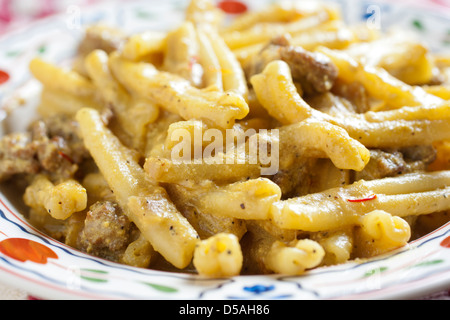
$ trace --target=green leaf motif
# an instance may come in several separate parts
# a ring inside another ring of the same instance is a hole
[[[434,260],[426,261],[416,264],[413,266],[411,267],[421,267],[434,265],[444,262],[444,260],[440,259],[436,259],[438,260]]]
[[[47,50],[47,49],[46,45],[42,45],[37,49],[39,55],[40,54],[44,54]]]
[[[423,22],[417,19],[415,20],[413,20],[412,23],[415,28],[421,31],[423,31],[425,28]]]
[[[364,277],[369,277],[374,275],[377,274],[381,273],[387,270],[389,268],[385,267],[378,267],[380,268],[376,268],[366,272],[364,275]]]
[[[143,282],[142,283],[148,286],[152,287],[152,288],[162,292],[169,293],[174,293],[178,291],[178,290],[172,287],[165,286],[151,283]]]
[[[151,19],[155,17],[155,14],[141,9],[137,9],[135,13],[138,18],[143,19]]]
[[[17,50],[15,51],[10,51],[6,52],[6,56],[9,57],[13,57],[18,56],[21,52]]]
[[[80,278],[88,281],[100,283],[104,283],[108,282],[108,280],[104,278],[99,277],[99,278],[92,276],[93,275],[87,276],[82,274],[81,273]],[[107,272],[102,270],[90,269],[81,269],[81,272],[97,274],[101,275],[105,275],[109,273]]]

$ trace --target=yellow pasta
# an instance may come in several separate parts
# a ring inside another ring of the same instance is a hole
[[[103,107],[103,103],[98,99],[93,99],[89,97],[78,96],[59,90],[55,90],[47,87],[42,90],[40,103],[37,109],[40,116],[45,117],[49,117],[53,115],[61,114],[65,114],[72,117],[76,114],[77,111],[84,107],[89,107],[100,111]]]
[[[96,88],[90,81],[74,71],[64,69],[60,67],[47,62],[35,57],[30,63],[30,70],[34,76],[42,83],[54,90],[58,90],[78,96],[86,97],[87,96],[95,96]]]
[[[86,68],[94,83],[100,88],[100,92],[105,102],[110,105],[121,127],[130,138],[132,148],[141,149],[146,131],[145,129],[148,124],[156,120],[159,114],[159,108],[151,102],[143,98],[136,99],[129,94],[118,82],[111,73],[109,67],[109,58],[105,51],[95,50],[86,57]]]
[[[212,87],[218,90],[224,90],[223,81],[222,77],[223,71],[218,57],[207,34],[204,30],[204,27],[197,27],[197,33],[199,48],[199,61],[203,67],[203,85],[206,87]]]
[[[203,275],[215,277],[234,276],[239,274],[242,268],[243,258],[239,242],[236,236],[231,234],[219,233],[205,240],[201,241],[195,249],[193,263],[200,275]]]
[[[162,55],[165,49],[167,41],[167,35],[162,32],[150,31],[145,32],[133,35],[126,41],[121,51],[121,55],[125,58],[132,61],[138,61],[150,58],[151,60],[152,56]]]
[[[284,167],[283,162],[292,162],[287,153],[288,151],[291,156],[302,151],[310,156],[313,155],[318,158],[329,157],[338,169],[352,169],[358,171],[362,170],[368,162],[370,158],[369,150],[359,142],[351,138],[345,130],[339,127],[324,121],[305,120],[301,122],[280,128],[280,153],[282,156],[280,163],[280,167]]]
[[[229,91],[234,92],[241,96],[247,101],[248,95],[248,88],[244,73],[240,64],[227,45],[224,40],[220,37],[218,33],[210,29],[204,29],[205,32],[211,43],[211,45],[218,59],[222,74],[223,87],[225,91]]]
[[[325,255],[322,261],[322,265],[333,265],[345,263],[351,259],[353,252],[354,241],[353,230],[350,228],[342,230],[336,230],[322,233],[312,234],[312,239],[316,241],[320,244],[324,251]]]
[[[55,219],[64,220],[70,217],[73,213],[83,211],[87,205],[87,196],[86,189],[75,180],[66,180],[60,183],[54,184],[46,177],[42,175],[38,175],[33,181],[31,185],[27,187],[24,196],[24,201],[28,206],[37,208],[44,207],[46,212]]]
[[[218,216],[227,216],[235,218],[248,220],[252,219],[259,220],[264,220],[269,218],[269,213],[270,205],[281,198],[281,193],[280,188],[276,184],[265,178],[261,178],[230,184],[224,187],[214,188],[197,196],[193,196],[192,204],[200,210]]]
[[[204,119],[224,128],[228,128],[232,126],[235,120],[244,118],[248,113],[248,106],[244,98],[233,92],[224,92],[201,90],[194,87],[186,80],[177,76],[157,70],[153,65],[146,63],[136,63],[125,60],[117,56],[110,56],[110,65],[114,75],[119,79],[127,89],[142,97],[147,98],[164,108],[173,113],[178,114],[186,120],[193,119]]]
[[[276,272],[277,273],[289,275],[299,275],[304,274],[305,270],[313,268],[317,266],[322,262],[325,252],[321,246],[315,241],[308,239],[303,239],[301,240],[296,240],[292,243],[288,245],[279,241],[275,242],[270,249],[265,258],[265,262],[268,268]]]
[[[391,75],[385,70],[378,67],[368,65],[364,65],[350,57],[347,53],[341,52],[322,47],[317,50],[326,55],[338,66],[339,72],[339,77],[346,81],[357,81],[361,82],[369,93],[374,97],[388,102],[389,108],[397,108],[405,106],[413,106],[429,104],[434,105],[442,103],[442,100],[435,96],[426,93],[425,90],[418,86],[410,86]]]
[[[435,65],[433,61],[432,56],[424,45],[406,34],[402,33],[396,34],[378,39],[374,41],[354,44],[345,50],[348,54],[365,65],[379,67],[384,69],[400,80],[411,85],[419,85],[429,83],[433,77],[433,69]]]
[[[16,181],[25,186],[23,199],[29,210],[27,217],[34,226],[58,240],[83,252],[135,267],[168,271],[194,272],[203,277],[230,277],[259,274],[303,275],[315,268],[340,264],[388,253],[448,222],[450,209],[450,57],[431,52],[423,43],[395,31],[387,34],[369,25],[352,26],[345,23],[339,10],[333,5],[316,2],[273,3],[263,9],[229,17],[211,0],[191,0],[186,9],[184,19],[167,30],[145,30],[136,34],[126,34],[112,27],[98,25],[88,28],[72,64],[66,68],[36,57],[29,65],[32,75],[43,86],[37,111],[41,117],[22,133],[6,134],[0,141],[0,181]]]
[[[262,105],[266,108],[270,115],[274,117],[283,124],[295,123],[311,118],[326,121],[344,128],[351,138],[355,139],[367,147],[374,148],[386,148],[394,145],[401,146],[424,145],[449,138],[450,133],[449,126],[449,120],[444,116],[448,110],[448,105],[440,100],[434,101],[429,118],[434,120],[423,119],[426,111],[417,109],[404,109],[408,107],[396,111],[392,111],[388,114],[384,113],[385,121],[376,121],[377,113],[359,114],[348,114],[344,117],[335,117],[312,108],[299,94],[292,78],[289,66],[283,61],[278,60],[269,63],[261,74],[254,75],[251,80],[256,94]],[[398,119],[402,113],[407,114],[405,119]],[[436,119],[432,113],[444,115]],[[349,77],[353,77],[353,72],[348,71]],[[415,98],[411,91],[406,91],[412,95],[411,99]],[[392,135],[396,136],[395,140],[389,139]],[[379,89],[384,92],[388,89]],[[422,90],[418,86],[416,90]],[[416,101],[413,105],[420,102]]]
[[[448,171],[441,172],[416,174],[406,174],[399,177],[379,179],[370,181],[361,180],[347,186],[334,188],[311,194],[274,203],[271,209],[271,218],[275,224],[282,228],[295,229],[314,232],[341,228],[356,224],[360,216],[375,210],[383,210],[397,216],[429,214],[433,212],[446,210],[450,209],[450,201],[448,195],[450,190],[448,186]]]
[[[163,69],[171,73],[176,74],[190,81],[192,85],[197,87],[201,85],[203,71],[201,66],[198,61],[199,57],[199,46],[197,40],[197,34],[194,25],[190,22],[185,22],[178,28],[167,35],[167,43],[165,50],[163,65]]]
[[[141,233],[138,238],[134,241],[128,245],[121,259],[121,262],[127,265],[143,268],[148,268],[156,255],[154,249],[144,236]]]
[[[357,230],[358,245],[356,253],[358,256],[363,258],[381,254],[405,245],[410,240],[411,234],[410,225],[403,219],[397,216],[392,216],[387,212],[380,210],[375,210],[361,217],[360,222],[361,228]]]
[[[178,268],[185,268],[190,262],[198,237],[196,232],[181,215],[167,196],[165,190],[147,182],[142,169],[128,154],[125,147],[118,140],[104,125],[98,113],[91,109],[82,109],[77,114],[77,118],[80,123],[81,128],[87,147],[114,193],[118,202],[122,206],[129,217],[140,229],[144,236],[152,245],[155,250],[159,252]]]

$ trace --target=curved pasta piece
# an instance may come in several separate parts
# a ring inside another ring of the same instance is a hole
[[[312,239],[318,242],[322,246],[325,251],[325,255],[322,264],[325,265],[334,265],[344,263],[350,260],[352,256],[353,247],[355,243],[354,240],[353,232],[351,228],[346,228],[348,229],[331,231],[327,232],[312,234]]]
[[[299,240],[294,240],[292,243],[286,244],[280,241],[275,241],[264,259],[267,268],[277,273],[289,275],[301,275],[308,269],[316,267],[321,263],[325,253],[324,249],[315,241],[308,239],[303,239]]]
[[[32,182],[26,189],[24,195],[24,202],[31,207],[43,207],[47,213],[55,219],[64,220],[70,217],[73,213],[83,211],[87,206],[87,193],[85,188],[75,180],[72,179],[66,180],[55,185],[44,175],[37,175]]]
[[[403,219],[397,216],[393,216],[388,212],[381,210],[375,210],[365,215],[360,218],[359,222],[361,229],[359,229],[357,255],[360,257],[368,257],[384,253],[407,244],[411,236],[411,229],[409,224]]]
[[[128,61],[113,53],[110,57],[110,66],[113,73],[127,89],[137,95],[147,98],[168,111],[179,115],[186,120],[195,119],[203,119],[222,128],[231,128],[234,124],[235,120],[244,118],[249,113],[249,108],[244,98],[235,92],[225,92],[214,90],[202,90],[192,86],[189,82],[181,77],[174,75],[170,73],[157,70],[154,66],[148,63]]]
[[[350,137],[346,131],[340,127],[325,121],[310,119],[301,122],[280,128],[280,168],[284,167],[283,163],[288,162],[289,157],[300,154],[305,157],[309,157],[314,156],[320,158],[330,158],[337,168],[342,169],[350,169],[358,171],[362,170],[370,160],[370,152],[365,146],[356,140]]]
[[[234,234],[218,233],[205,240],[201,241],[197,246],[194,253],[193,263],[199,274],[212,277],[232,276],[239,275],[243,262],[243,257],[238,238]]]
[[[293,81],[289,67],[285,62],[278,60],[269,63],[263,72],[252,77],[251,82],[259,100],[268,113],[284,125],[296,123],[309,119],[314,119],[318,121],[325,121],[345,129],[351,138],[355,139],[368,148],[384,148],[396,146],[401,147],[426,144],[450,138],[450,119],[431,117],[431,120],[423,119],[424,110],[419,113],[423,114],[417,119],[404,120],[406,119],[398,119],[401,113],[410,113],[407,119],[411,118],[414,113],[418,116],[418,109],[410,110],[405,109],[383,115],[387,118],[392,118],[388,121],[377,121],[374,114],[361,115],[355,114],[349,114],[344,117],[335,117],[324,113],[312,108],[299,94]],[[448,106],[439,100],[432,103],[434,113],[443,114],[448,111]],[[393,134],[397,139],[392,139]],[[376,121],[368,121],[372,118]],[[412,105],[417,106],[418,102]]]

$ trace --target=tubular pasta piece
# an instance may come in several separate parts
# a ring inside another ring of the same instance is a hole
[[[186,80],[170,73],[159,71],[151,64],[142,62],[138,63],[125,60],[116,55],[111,55],[110,60],[110,66],[116,78],[120,80],[127,89],[140,96],[148,99],[171,112],[179,115],[186,120],[195,119],[203,119],[213,123],[222,128],[231,128],[235,120],[244,118],[249,112],[248,106],[244,98],[233,92],[223,92],[207,90],[201,90],[194,87]]]
[[[248,87],[244,72],[239,62],[234,55],[225,42],[218,33],[213,30],[205,28],[203,31],[208,38],[218,60],[221,70],[223,86],[224,90],[228,92],[234,92],[242,97],[246,100],[248,99]]]
[[[29,67],[34,77],[40,81],[45,86],[53,89],[54,90],[61,90],[67,93],[70,93],[76,96],[91,97],[95,97],[96,88],[88,79],[73,71],[64,69],[54,65],[39,58],[34,58],[30,63]]]
[[[81,109],[77,114],[76,118],[79,122],[85,144],[110,187],[114,192],[117,201],[131,221],[135,223],[146,239],[150,242],[154,249],[163,255],[170,263],[181,269],[187,266],[191,261],[194,249],[198,239],[197,232],[178,211],[175,206],[169,199],[165,190],[161,187],[152,184],[147,181],[144,171],[136,161],[131,157],[130,153],[103,123],[98,112],[91,109]]]
[[[222,187],[218,187],[198,195],[193,194],[192,204],[201,211],[220,216],[234,217],[234,218],[250,220],[250,219],[261,220],[269,219],[269,210],[272,203],[281,199],[281,190],[275,183],[265,178],[259,178],[241,182],[234,183]]]
[[[274,61],[269,63],[261,74],[255,75],[251,79],[255,92],[263,107],[267,109],[268,113],[283,124],[293,124],[310,118],[316,120],[329,122],[346,130],[351,138],[357,140],[367,148],[382,148],[419,145],[423,145],[450,138],[450,119],[426,120],[397,120],[369,122],[361,116],[350,114],[346,117],[334,117],[314,109],[306,103],[298,93],[291,76],[289,67],[284,61]],[[446,104],[442,104],[433,110],[437,112],[447,112]],[[377,117],[369,114],[366,118]],[[397,118],[401,111],[397,111]],[[393,135],[397,139],[390,139]]]
[[[271,210],[271,220],[281,228],[292,229],[315,232],[342,228],[357,224],[360,216],[375,210],[385,210],[396,216],[421,215],[450,209],[449,182],[449,174],[448,171],[429,173],[415,173],[407,174],[397,177],[380,179],[368,181],[361,180],[347,186],[334,188],[325,191],[280,201],[273,204]],[[361,202],[349,202],[348,199],[362,199],[373,194],[377,197]]]
[[[339,78],[349,82],[358,81],[362,83],[370,95],[374,97],[388,102],[390,108],[397,108],[405,106],[413,106],[434,104],[434,105],[442,103],[443,100],[428,93],[419,86],[410,86],[394,77],[383,69],[370,66],[366,66],[355,60],[345,53],[323,47],[316,50],[326,55],[335,63],[339,70]]]

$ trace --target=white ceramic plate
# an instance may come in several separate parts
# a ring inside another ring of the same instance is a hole
[[[121,265],[84,254],[46,236],[29,224],[21,214],[20,207],[6,185],[0,196],[0,281],[46,299],[263,299],[380,299],[413,298],[450,287],[450,223],[399,250],[363,263],[349,263],[337,266],[316,269],[301,277],[271,276],[245,276],[228,279],[210,279],[192,275],[154,271]],[[182,20],[186,1],[147,1],[125,1],[116,6],[110,4],[92,7],[88,10],[72,7],[65,14],[43,20],[0,39],[0,80],[6,80],[0,86],[0,120],[9,114],[8,118],[2,122],[2,131],[22,130],[33,115],[40,87],[36,81],[31,79],[27,69],[29,60],[37,55],[58,63],[63,63],[71,57],[82,34],[83,26],[102,20],[133,32],[149,29],[164,29],[174,26]],[[446,50],[449,42],[450,22],[449,17],[437,12],[428,12],[422,8],[393,6],[387,3],[374,5],[372,1],[336,1],[342,5],[348,21],[356,22],[378,23],[383,29],[395,25],[416,32],[425,39],[433,50]],[[262,5],[267,1],[246,2],[250,8]]]

